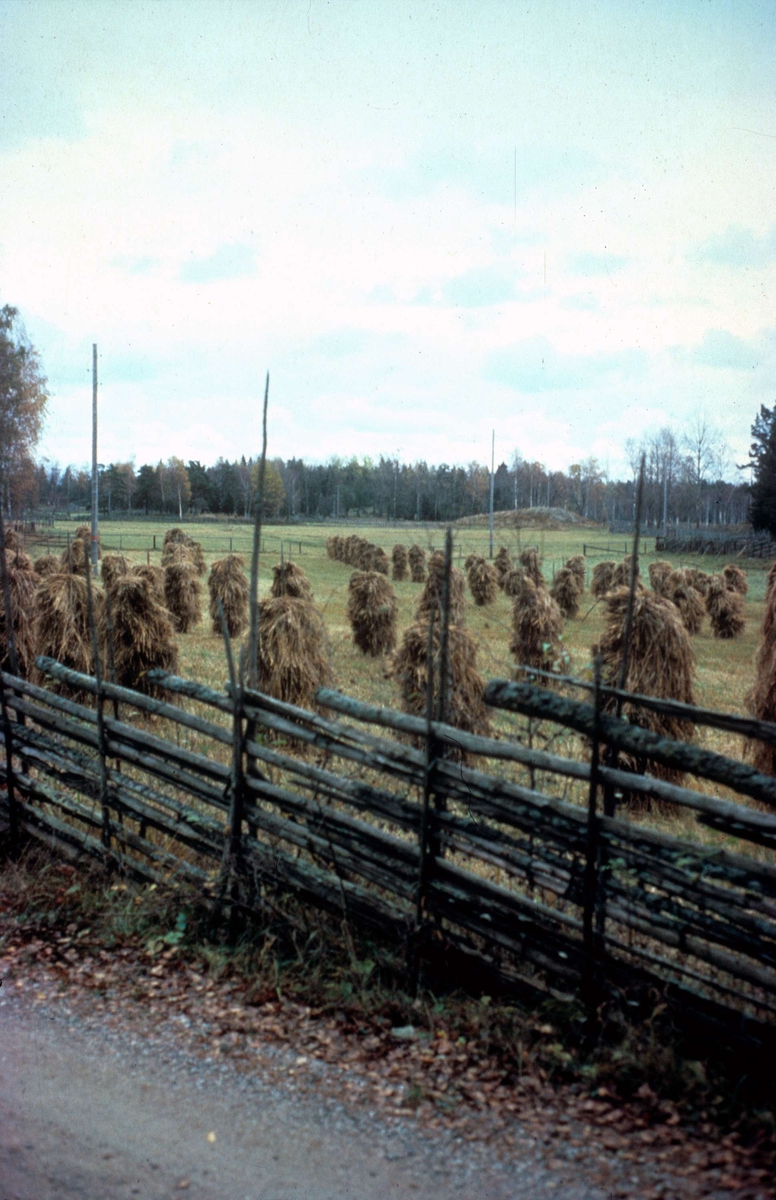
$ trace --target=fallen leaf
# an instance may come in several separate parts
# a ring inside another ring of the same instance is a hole
[[[216,1142],[216,1134],[213,1130],[207,1133],[207,1141],[212,1144]]]

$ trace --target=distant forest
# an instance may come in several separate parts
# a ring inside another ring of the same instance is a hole
[[[628,444],[633,474],[626,480],[611,480],[594,457],[570,466],[566,471],[552,471],[517,454],[497,466],[494,479],[494,509],[563,508],[595,522],[615,523],[632,519],[636,491],[635,480],[642,451],[646,454],[645,523],[657,527],[665,521],[708,525],[745,523],[750,505],[750,486],[722,479],[721,453],[711,439],[680,445],[668,429],[639,444]],[[309,520],[353,517],[428,522],[449,521],[489,511],[490,469],[476,461],[464,466],[409,464],[381,456],[378,461],[334,458],[321,465],[294,458],[267,461],[264,512],[268,519]],[[258,459],[220,460],[210,466],[174,458],[155,464],[113,463],[100,468],[100,514],[117,517],[127,514],[219,514],[248,518],[256,509]],[[39,464],[15,496],[14,510],[86,511],[90,504],[90,479],[88,470]]]

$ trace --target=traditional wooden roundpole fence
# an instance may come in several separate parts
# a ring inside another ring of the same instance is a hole
[[[688,773],[689,787],[608,767],[596,760],[532,748],[511,737],[485,738],[449,726],[431,702],[422,718],[361,702],[330,689],[318,690],[316,713],[274,700],[235,679],[223,692],[156,670],[149,679],[167,699],[143,695],[40,658],[37,665],[52,686],[42,687],[3,671],[0,679],[5,706],[2,810],[16,803],[19,831],[73,857],[89,854],[139,880],[185,882],[217,901],[225,865],[239,864],[237,888],[230,872],[225,901],[241,911],[281,907],[288,894],[400,945],[407,944],[423,963],[430,930],[469,962],[462,983],[494,978],[524,997],[661,989],[721,1036],[770,1045],[776,1010],[776,814],[705,794],[691,786],[693,776],[723,784],[741,795],[774,806],[776,780],[699,746],[670,741],[601,711],[601,687],[590,705],[528,683],[492,681],[485,690],[489,705]],[[603,783],[681,806],[716,834],[713,846],[595,810]],[[751,732],[751,722],[725,715],[719,727]],[[60,682],[96,705],[56,694]],[[446,756],[450,750],[467,752],[467,766]],[[559,795],[564,779],[578,802]],[[746,853],[747,842],[759,847],[760,858]]]

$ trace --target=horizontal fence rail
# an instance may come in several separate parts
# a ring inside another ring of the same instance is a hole
[[[622,769],[606,757],[549,752],[507,735],[488,739],[321,688],[314,713],[247,689],[218,690],[157,670],[148,675],[155,695],[143,695],[75,672],[43,657],[37,663],[46,687],[0,672],[3,703],[0,807],[28,834],[71,855],[91,854],[139,880],[183,881],[219,902],[247,909],[275,909],[288,895],[405,945],[409,958],[442,939],[477,969],[496,975],[522,995],[572,996],[590,985],[628,991],[658,985],[726,1034],[763,1040],[770,1036],[776,1009],[776,815],[746,800],[776,808],[776,780],[701,747],[666,739],[601,711],[602,687],[591,705],[527,683],[492,680],[484,696],[490,706],[557,727],[584,748],[588,741],[687,773],[688,787]],[[607,788],[677,805],[720,836],[712,845],[596,809],[596,789]],[[706,779],[736,792],[737,800],[720,799],[692,785]],[[627,697],[628,703],[659,704],[647,697]],[[775,728],[759,730],[773,741]]]

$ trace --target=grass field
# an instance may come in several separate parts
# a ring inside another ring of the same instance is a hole
[[[325,540],[332,533],[356,532],[383,547],[389,554],[395,541],[443,548],[444,532],[441,528],[366,526],[343,526],[269,526],[264,532],[260,585],[261,594],[268,590],[272,566],[279,561],[281,540],[285,558],[293,557],[310,577],[317,605],[324,615],[331,639],[332,663],[337,686],[361,698],[398,706],[399,694],[393,682],[385,678],[385,662],[364,658],[353,643],[346,615],[347,587],[352,568],[326,558]],[[727,642],[713,638],[707,621],[694,642],[697,664],[697,700],[701,705],[743,713],[745,695],[752,682],[753,660],[759,636],[768,563],[756,560],[739,563],[748,571],[747,624],[742,638]],[[496,530],[493,551],[506,544],[513,556],[527,545],[538,545],[548,581],[569,556],[582,552],[583,544],[613,547],[610,552],[588,549],[588,583],[593,564],[604,558],[620,558],[629,547],[626,536],[613,537],[603,531],[570,528],[557,531],[535,530]],[[478,643],[479,668],[486,678],[507,677],[514,666],[509,652],[511,609],[509,598],[500,593],[495,605],[482,609],[469,602],[465,618]],[[179,637],[182,671],[213,685],[222,684],[226,671],[221,639],[210,632],[203,599],[203,623],[193,632]],[[159,562],[166,523],[110,522],[101,529],[105,551],[120,550],[133,560]],[[565,640],[576,672],[583,672],[590,662],[590,649],[603,631],[603,608],[587,592],[578,618],[566,623]],[[202,543],[208,565],[232,549],[249,560],[252,531],[248,525],[186,524],[186,531]],[[474,550],[488,554],[488,529],[465,527],[454,530],[457,561]],[[394,585],[398,601],[400,630],[409,625],[421,586],[405,582]],[[662,555],[678,566],[697,565],[710,573],[722,569],[725,559],[693,559]],[[645,539],[642,572],[655,557],[653,539]]]

